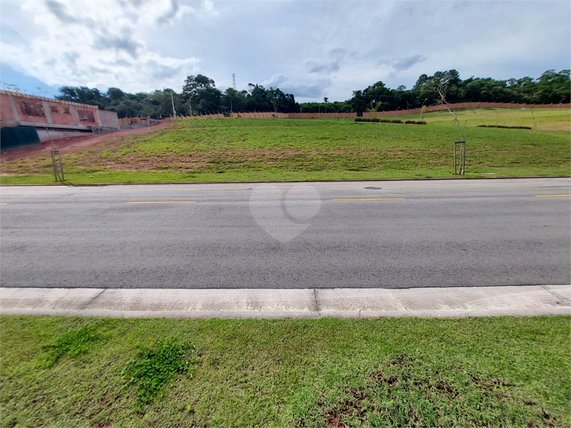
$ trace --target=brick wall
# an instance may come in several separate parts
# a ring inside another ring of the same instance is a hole
[[[0,120],[3,126],[14,126],[18,124],[39,127],[67,127],[86,130],[97,127],[119,128],[117,113],[100,110],[95,106],[26,95],[5,91],[0,91]]]

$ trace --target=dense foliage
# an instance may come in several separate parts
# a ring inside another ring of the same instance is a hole
[[[300,105],[303,112],[351,112],[404,110],[442,103],[440,91],[448,103],[475,102],[492,102],[538,104],[550,104],[569,103],[571,90],[570,70],[563,70],[559,72],[549,70],[545,72],[538,78],[524,77],[519,79],[497,80],[490,78],[479,78],[471,77],[463,81],[456,70],[452,69],[448,71],[438,72],[431,76],[424,74],[420,76],[412,89],[408,90],[404,86],[400,86],[396,89],[387,88],[383,82],[379,81],[363,90],[354,91],[352,98],[343,102],[328,103],[326,98],[323,103],[304,103]]]
[[[468,102],[507,102],[537,104],[570,103],[570,70],[548,70],[538,78],[525,77],[518,79],[499,80],[471,77],[463,81],[455,69],[443,72],[439,71],[430,76],[422,73],[412,89],[407,89],[402,85],[395,89],[388,88],[381,80],[362,90],[355,90],[350,100],[330,102],[325,97],[323,102],[296,103],[294,95],[285,93],[278,88],[267,89],[260,85],[249,83],[247,91],[228,88],[223,92],[216,88],[214,80],[203,75],[187,76],[180,94],[171,89],[156,90],[150,93],[127,93],[118,88],[109,88],[105,94],[95,88],[63,86],[59,89],[61,94],[58,99],[96,105],[105,110],[117,111],[119,117],[149,116],[155,118],[172,116],[173,104],[177,114],[189,115],[239,112],[272,111],[285,113],[300,112],[350,112],[402,110],[437,104],[442,101],[441,92],[449,103]]]
[[[55,97],[58,99],[88,104],[97,105],[104,110],[116,111],[120,118],[125,117],[148,116],[154,118],[167,117],[173,115],[173,105],[177,114],[194,115],[251,111],[272,111],[289,113],[299,111],[299,106],[295,101],[294,95],[285,93],[278,89],[271,88],[267,89],[260,85],[250,83],[247,90],[239,91],[229,87],[224,93],[217,89],[214,80],[199,74],[195,76],[188,76],[180,94],[171,89],[157,90],[150,93],[127,93],[118,88],[109,88],[105,94],[95,88],[66,86],[59,88],[61,95]]]

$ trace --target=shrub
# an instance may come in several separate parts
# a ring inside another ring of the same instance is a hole
[[[360,117],[356,117],[355,120],[357,122],[380,122],[380,119],[376,118],[372,117],[374,118],[367,117],[369,118]]]
[[[97,338],[93,332],[95,326],[91,325],[87,325],[77,330],[69,331],[61,335],[54,343],[42,346],[42,349],[48,352],[47,367],[51,367],[63,356],[67,354],[71,356],[75,356],[89,351],[87,344]]]
[[[478,125],[478,127],[496,128],[511,129],[527,129],[531,130],[533,128],[526,126],[514,126],[496,125],[487,125],[483,124],[485,125]]]
[[[123,371],[122,375],[130,384],[137,383],[139,388],[137,397],[138,407],[149,403],[154,399],[164,393],[164,386],[178,374],[185,374],[191,377],[194,373],[194,364],[199,363],[199,358],[196,354],[195,346],[190,342],[186,342],[179,344],[176,338],[173,337],[163,341],[158,339],[154,349],[139,346],[139,353],[136,358],[130,361]]]

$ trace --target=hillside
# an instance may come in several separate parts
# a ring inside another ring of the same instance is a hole
[[[62,150],[66,180],[72,183],[169,182],[299,180],[326,180],[453,177],[453,143],[461,137],[451,114],[443,111],[422,115],[427,125],[411,125],[392,123],[358,123],[351,119],[252,119],[238,118],[181,120],[158,129],[149,128],[136,133],[110,134],[94,144],[69,144]],[[571,121],[569,109],[512,110],[508,109],[476,109],[457,112],[460,130],[467,143],[466,171],[468,177],[569,175],[570,162],[569,143]],[[49,151],[25,152],[18,159],[8,153],[2,154],[2,184],[23,183],[53,183]],[[477,125],[527,126],[532,129],[483,128]],[[419,115],[397,117],[402,120],[419,120]]]

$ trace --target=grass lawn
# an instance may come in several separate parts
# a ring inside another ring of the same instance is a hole
[[[570,317],[558,317],[442,319],[416,319],[222,320],[108,319],[45,317],[1,317],[1,426],[306,426],[496,426],[509,427],[570,426],[571,350]]]
[[[452,143],[461,137],[448,111],[424,114],[427,125],[414,125],[375,123],[358,123],[350,119],[186,119],[152,133],[118,138],[102,145],[63,155],[64,168],[68,182],[74,184],[100,183],[241,181],[386,179],[397,178],[430,178],[453,177]],[[570,111],[566,109],[540,109],[532,110],[488,109],[460,111],[458,115],[462,133],[467,143],[467,177],[566,176],[570,175]],[[51,173],[51,160],[44,155],[30,158],[2,162],[2,184],[48,184],[54,182]],[[480,124],[516,126],[531,126],[533,130],[480,128]],[[403,120],[420,118],[416,115],[398,117]]]

